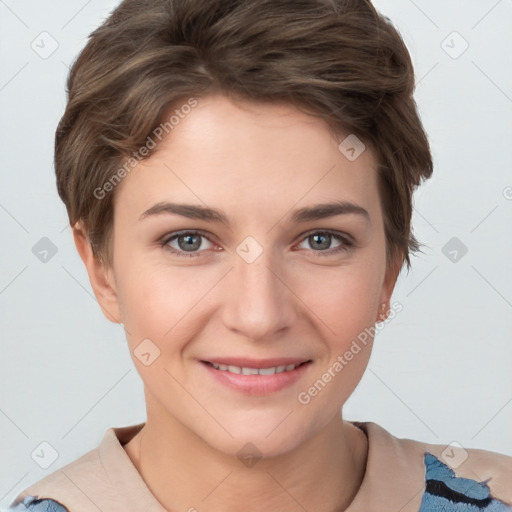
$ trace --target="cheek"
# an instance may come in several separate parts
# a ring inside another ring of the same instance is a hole
[[[361,259],[360,263],[333,270],[327,274],[324,269],[316,274],[309,274],[303,293],[307,297],[306,304],[314,312],[317,319],[315,327],[321,334],[324,341],[326,353],[313,377],[304,390],[307,398],[315,402],[317,408],[325,408],[326,414],[340,407],[350,396],[365,372],[370,356],[373,343],[373,328],[375,324],[375,308],[380,296],[380,284],[381,268],[370,264]],[[320,274],[325,274],[324,279],[319,280]]]
[[[129,349],[135,366],[146,387],[156,396],[180,396],[180,389],[169,372],[181,381],[180,363],[182,359],[180,354],[186,345],[190,336],[194,336],[196,327],[193,323],[192,307],[200,300],[199,292],[175,270],[156,269],[136,264],[132,261],[129,271],[120,276],[122,285],[119,289],[123,320]]]
[[[166,318],[166,312],[161,309],[167,309],[169,304],[177,303],[177,297],[181,291],[175,286],[171,288],[165,276],[159,275],[146,265],[142,258],[139,259],[133,256],[129,258],[119,257],[117,263],[118,298],[124,325],[127,331],[127,336],[134,344],[139,337],[146,338],[160,337],[163,331],[171,327],[172,318],[168,318],[167,327],[161,324],[162,318]]]
[[[173,268],[159,265],[152,265],[132,259],[129,265],[120,265],[119,279],[120,283],[118,289],[122,315],[131,349],[147,337],[162,347],[171,339],[180,339],[180,333],[185,328],[191,331],[190,321],[201,300],[215,282],[203,272],[199,272],[192,267]],[[179,349],[179,343],[173,342],[173,347]]]
[[[375,324],[375,304],[379,298],[378,276],[375,268],[349,266],[332,273],[324,286],[308,286],[309,296],[306,302],[317,318],[315,327],[322,336],[326,352],[310,381],[306,382],[299,399],[300,404],[312,404],[315,411],[322,411],[316,419],[320,423],[333,414],[347,401],[360,381],[367,367],[373,343],[373,328]],[[314,282],[314,275],[308,278]]]
[[[380,296],[381,269],[375,266],[361,264],[329,269],[321,268],[316,271],[311,271],[300,277],[300,287],[302,291],[299,295],[311,311],[325,326],[328,339],[339,339],[339,343],[345,343],[347,339],[357,335],[361,330],[375,323],[375,309]]]

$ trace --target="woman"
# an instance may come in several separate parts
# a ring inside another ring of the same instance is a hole
[[[413,100],[414,77],[410,56],[396,29],[366,1],[211,0],[124,0],[92,37],[70,71],[68,105],[56,133],[55,161],[59,194],[66,206],[78,250],[103,313],[110,321],[124,325],[131,356],[144,383],[147,422],[108,430],[100,446],[21,492],[10,510],[196,511],[265,510],[352,511],[512,510],[512,458],[493,452],[396,438],[376,423],[345,421],[342,408],[364,374],[371,352],[376,322],[384,322],[400,308],[391,298],[399,272],[420,245],[411,231],[412,191],[433,173],[430,148]]]

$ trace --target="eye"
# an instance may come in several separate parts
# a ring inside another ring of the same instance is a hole
[[[203,251],[212,249],[211,244],[213,244],[208,235],[204,232],[197,230],[192,230],[173,233],[162,238],[159,243],[164,249],[180,257],[199,257]],[[303,240],[302,244],[308,242],[316,256],[323,257],[348,251],[356,245],[349,236],[341,233],[328,231],[323,230],[309,233]],[[337,241],[339,245],[333,248],[329,249],[333,239]],[[204,240],[208,241],[205,248]]]
[[[310,246],[314,248],[315,256],[328,256],[348,251],[355,246],[355,244],[348,235],[329,231],[318,231],[308,234],[302,243],[307,242]],[[339,245],[332,249],[328,249],[333,239],[338,240]]]
[[[167,250],[176,255],[186,257],[196,257],[202,255],[200,249],[206,250],[212,247],[204,247],[203,240],[206,240],[210,245],[212,242],[204,232],[195,230],[193,231],[186,231],[174,233],[170,236],[165,237],[159,241],[159,244]],[[177,246],[172,247],[171,242],[176,242]]]

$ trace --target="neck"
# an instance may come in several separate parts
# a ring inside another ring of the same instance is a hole
[[[274,509],[284,512],[302,512],[309,509],[318,512],[342,512],[349,506],[360,487],[365,472],[368,447],[366,435],[358,428],[343,420],[340,413],[323,430],[303,444],[284,454],[243,464],[240,459],[215,450],[177,421],[163,422],[151,421],[150,417],[143,428],[124,448],[151,492],[168,512],[179,510],[209,512],[238,512],[242,506],[248,512],[261,512]]]

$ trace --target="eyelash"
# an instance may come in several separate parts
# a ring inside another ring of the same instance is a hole
[[[301,243],[311,236],[320,234],[325,235],[329,235],[343,244],[333,249],[316,251],[313,250],[317,257],[331,256],[339,253],[346,252],[355,247],[356,244],[346,236],[339,233],[328,230],[317,230],[306,234],[301,240]],[[167,245],[170,242],[182,236],[189,235],[199,235],[207,239],[209,242],[214,243],[205,232],[198,230],[191,230],[174,233],[170,237],[166,236],[159,240],[159,245],[173,254],[180,256],[178,257],[192,258],[201,256],[201,251],[191,252],[187,253],[186,251],[177,250]]]

